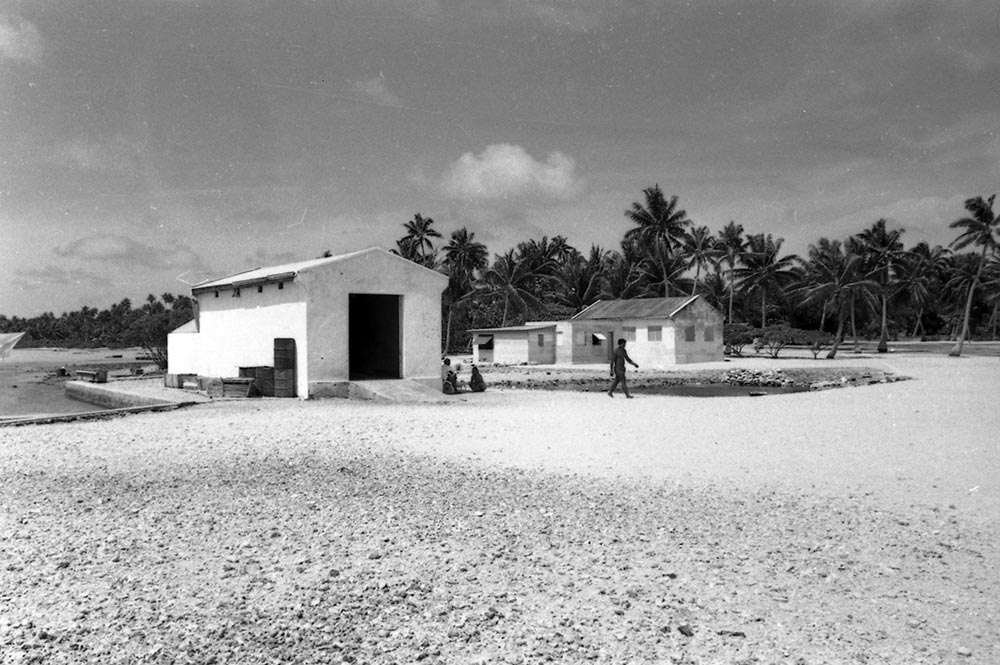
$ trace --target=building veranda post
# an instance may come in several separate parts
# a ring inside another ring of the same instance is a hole
[[[723,315],[698,296],[597,301],[568,320],[551,322],[529,322],[521,326],[471,330],[473,342],[473,361],[479,363],[518,364],[588,364],[608,362],[618,339],[627,339],[629,352],[643,367],[654,369],[682,364],[723,360]]]
[[[251,270],[198,285],[191,290],[196,301],[196,318],[168,335],[168,378],[188,375],[212,379],[245,376],[258,367],[268,370],[278,388],[284,387],[283,396],[315,397],[347,396],[349,382],[368,379],[431,379],[439,376],[441,328],[441,295],[448,277],[377,247],[352,253]]]

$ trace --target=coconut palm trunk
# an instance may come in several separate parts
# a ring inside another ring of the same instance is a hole
[[[923,332],[922,319],[924,309],[922,306],[918,311],[916,318],[916,323],[913,330],[912,337],[916,338],[919,332]]]
[[[834,359],[843,339],[844,333],[844,322],[843,307],[840,307],[838,313],[838,326],[832,347],[825,357],[828,359]]]
[[[855,295],[852,291],[850,299],[850,314],[851,332],[853,343],[855,350],[859,348],[859,343],[856,324],[856,318],[855,313],[856,309],[855,304]]]
[[[880,338],[877,350],[880,353],[887,353],[888,351],[887,307],[887,297],[884,293],[881,297],[881,327]]]
[[[732,323],[733,321],[734,286],[733,281],[733,268],[732,264],[730,268],[729,281],[728,315],[727,323]]]
[[[953,347],[949,354],[951,356],[957,357],[961,355],[965,340],[969,333],[969,323],[971,316],[971,312],[975,288],[975,282],[969,288],[964,314],[964,317],[960,326],[956,344]]]
[[[969,287],[964,313],[964,318],[959,333],[957,342],[949,353],[949,356],[957,357],[961,355],[964,343],[969,334],[969,327],[974,294],[976,287],[979,283],[982,272],[986,264],[987,247],[984,244],[980,263]]]
[[[450,304],[448,308],[446,326],[445,335],[444,352],[447,353],[450,347],[451,333],[454,304]]]

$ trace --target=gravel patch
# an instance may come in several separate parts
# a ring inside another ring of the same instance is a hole
[[[827,492],[768,482],[737,483],[726,477],[692,479],[585,473],[443,455],[455,418],[467,423],[478,414],[497,419],[526,391],[497,391],[480,402],[407,410],[345,403],[235,402],[210,404],[179,412],[3,431],[0,450],[0,663],[742,663],[941,663],[998,661],[997,544],[989,526],[964,519],[960,510],[932,503],[892,508],[868,491]],[[518,411],[505,436],[530,436],[532,418]],[[559,408],[588,410],[598,396],[564,395]]]

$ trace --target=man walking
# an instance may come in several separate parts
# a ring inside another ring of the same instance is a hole
[[[613,379],[608,392],[608,397],[614,397],[614,393],[615,389],[620,383],[627,398],[633,397],[629,392],[627,387],[625,363],[627,362],[638,369],[639,366],[630,358],[625,349],[626,343],[626,339],[618,339],[617,343],[617,347],[613,353],[611,364],[611,375]]]

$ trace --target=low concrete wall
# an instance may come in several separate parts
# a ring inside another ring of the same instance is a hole
[[[68,381],[65,385],[65,397],[111,409],[146,406],[162,406],[176,404],[172,401],[160,399],[118,391],[106,384],[99,384],[77,381]]]
[[[346,398],[350,397],[350,382],[346,381],[330,381],[326,382],[309,382],[309,399],[338,398]]]

